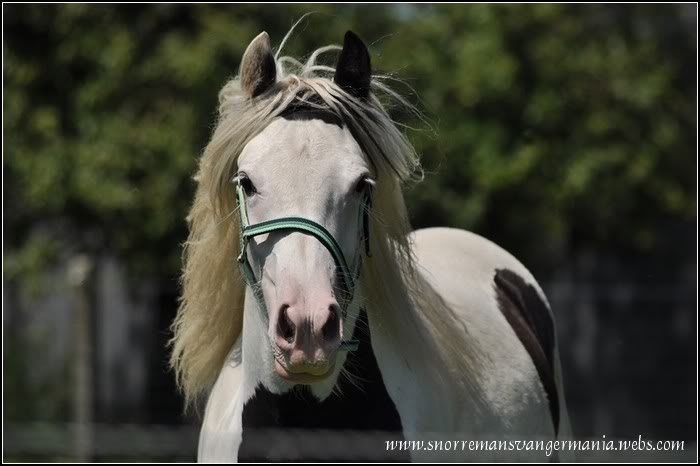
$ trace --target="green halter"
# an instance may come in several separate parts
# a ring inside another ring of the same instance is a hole
[[[250,225],[247,214],[244,190],[239,183],[236,188],[236,200],[240,215],[240,253],[238,260],[240,270],[248,286],[250,286],[258,303],[266,318],[269,318],[262,290],[259,284],[248,258],[247,247],[250,238],[276,231],[292,230],[309,234],[317,239],[330,253],[335,263],[337,272],[340,278],[339,285],[339,302],[344,316],[349,304],[353,299],[356,282],[359,278],[361,267],[361,253],[359,253],[354,265],[354,272],[351,273],[344,255],[339,245],[331,233],[321,225],[311,220],[300,217],[285,217]],[[369,220],[368,216],[371,205],[371,197],[368,191],[364,196],[360,209],[358,218],[360,235],[365,244],[365,256],[370,257],[369,242]],[[341,341],[340,350],[355,351],[360,343],[356,340]]]

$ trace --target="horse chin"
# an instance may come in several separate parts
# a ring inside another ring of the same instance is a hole
[[[286,381],[297,384],[312,384],[324,381],[332,374],[335,364],[319,367],[305,367],[299,370],[288,368],[275,357],[274,369],[276,374]]]

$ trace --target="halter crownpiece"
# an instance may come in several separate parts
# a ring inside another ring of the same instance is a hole
[[[318,223],[302,217],[285,217],[271,220],[251,225],[248,219],[244,191],[239,182],[236,187],[236,201],[240,215],[240,254],[238,258],[239,267],[246,283],[250,286],[259,305],[264,314],[268,317],[267,309],[262,291],[248,258],[247,248],[250,238],[277,231],[296,231],[308,234],[317,239],[329,252],[333,258],[339,278],[339,303],[344,317],[347,311],[347,307],[354,297],[355,285],[359,278],[362,262],[361,251],[354,262],[354,272],[350,274],[350,269],[341,248],[335,238],[325,227]],[[358,230],[365,244],[365,255],[370,258],[369,237],[369,212],[371,205],[371,194],[367,191],[364,195],[358,217],[359,226]],[[360,343],[356,340],[347,340],[340,343],[340,350],[355,351]]]

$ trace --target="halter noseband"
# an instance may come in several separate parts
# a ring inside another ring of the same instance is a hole
[[[236,201],[240,215],[240,254],[238,258],[239,267],[246,283],[250,286],[259,305],[265,316],[269,319],[263,293],[248,258],[247,247],[250,238],[277,231],[291,230],[309,234],[318,240],[330,253],[336,265],[336,271],[339,276],[339,302],[344,317],[349,303],[353,300],[356,282],[359,278],[362,262],[362,253],[358,253],[354,266],[354,272],[350,274],[350,269],[343,253],[338,243],[330,232],[320,224],[302,217],[284,217],[250,225],[248,219],[244,191],[242,185],[236,184]],[[365,255],[370,258],[369,239],[369,212],[371,205],[371,194],[366,190],[361,204],[358,217],[360,235],[365,244]],[[355,351],[360,343],[356,340],[341,341],[340,350]]]

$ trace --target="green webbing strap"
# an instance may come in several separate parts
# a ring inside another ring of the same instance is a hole
[[[250,226],[247,214],[244,191],[241,185],[236,186],[236,199],[240,214],[240,254],[238,258],[239,267],[246,282],[252,289],[256,299],[265,316],[269,319],[262,291],[247,256],[247,245],[250,238],[276,231],[285,230],[300,231],[312,235],[330,252],[337,268],[337,272],[341,277],[341,289],[342,295],[339,301],[344,315],[354,295],[355,280],[359,278],[361,255],[357,258],[354,274],[351,273],[341,249],[334,237],[322,225],[301,217],[288,217],[266,221]],[[360,230],[364,238],[367,255],[369,256],[369,244],[367,219],[369,207],[369,194],[364,200],[360,213]],[[340,350],[355,351],[360,343],[356,340],[342,341]]]

